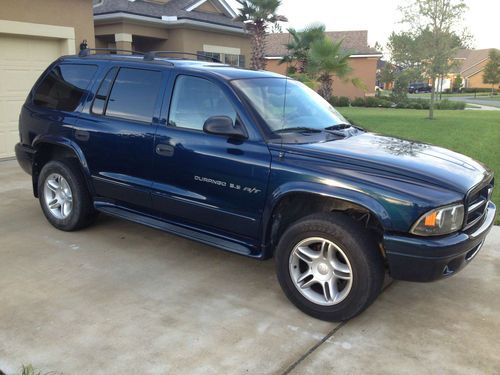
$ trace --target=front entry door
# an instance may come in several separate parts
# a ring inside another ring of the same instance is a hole
[[[228,116],[235,121],[241,121],[231,102],[228,89],[204,78],[191,76],[179,75],[176,79],[170,106],[168,124],[160,125],[157,129],[155,140],[154,170],[155,176],[152,188],[152,207],[164,216],[182,220],[191,225],[216,231],[255,239],[259,237],[260,223],[265,202],[267,185],[270,169],[270,154],[265,142],[254,140],[232,140],[225,136],[203,133],[203,123],[211,116]]]

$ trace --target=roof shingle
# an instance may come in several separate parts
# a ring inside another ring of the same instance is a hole
[[[326,37],[330,38],[332,41],[337,42],[343,39],[342,48],[353,55],[358,54],[379,54],[381,53],[368,45],[368,30],[358,30],[356,31],[329,31],[325,32]],[[289,33],[275,33],[267,35],[266,40],[265,57],[284,57],[287,53],[286,45],[291,38]]]

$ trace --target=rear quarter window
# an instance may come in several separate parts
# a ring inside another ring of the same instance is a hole
[[[83,97],[87,94],[86,90],[90,83],[94,75],[97,70],[97,66],[93,65],[75,64],[62,64],[56,66],[48,73],[37,87],[33,97],[33,103],[38,106],[58,110],[72,112],[77,108]]]

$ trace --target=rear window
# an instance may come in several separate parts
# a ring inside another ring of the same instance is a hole
[[[98,67],[94,65],[73,64],[71,65],[62,64],[54,67],[43,80],[36,89],[33,99],[34,104],[42,107],[64,111],[72,112],[77,108],[83,97],[87,92],[86,90]]]
[[[121,68],[118,73],[111,90],[105,111],[105,115],[143,122],[151,122],[153,116],[157,98],[161,85],[161,72],[156,71],[128,68]]]

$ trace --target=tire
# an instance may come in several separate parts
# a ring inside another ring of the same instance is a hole
[[[44,165],[40,173],[38,180],[38,195],[40,204],[43,212],[48,221],[56,228],[65,231],[73,231],[84,228],[92,222],[96,215],[86,183],[80,171],[78,164],[68,159],[69,160],[51,161]]]
[[[358,223],[346,215],[339,213],[321,213],[308,216],[292,224],[283,234],[276,249],[275,260],[278,280],[284,292],[291,302],[308,315],[326,321],[344,321],[354,317],[367,308],[380,294],[385,274],[383,259],[373,235]],[[311,275],[298,282],[307,273]],[[313,260],[308,263],[304,259]]]

